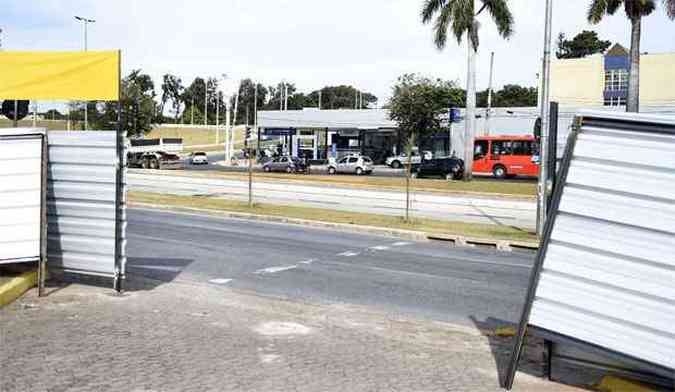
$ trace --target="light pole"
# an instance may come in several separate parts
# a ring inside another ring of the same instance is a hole
[[[547,212],[547,198],[549,193],[548,172],[547,161],[548,163],[548,148],[550,97],[550,81],[552,34],[552,0],[546,0],[545,38],[543,64],[541,102],[541,124],[539,156],[540,158],[540,167],[538,185],[537,232],[540,237],[543,234],[544,224],[546,220]]]
[[[83,23],[84,27],[84,52],[88,51],[88,24],[97,22],[93,19],[87,18],[79,16],[74,16],[75,19]],[[86,131],[88,128],[88,102],[84,100],[84,127]]]

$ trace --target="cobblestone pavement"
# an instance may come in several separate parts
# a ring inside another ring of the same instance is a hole
[[[509,340],[485,336],[476,329],[429,321],[408,319],[362,307],[346,305],[313,305],[254,295],[213,286],[176,282],[152,286],[146,282],[119,297],[109,289],[75,284],[51,288],[49,297],[37,299],[34,291],[0,311],[0,391],[135,391],[499,391],[496,362],[503,363],[511,344]],[[570,391],[575,389],[520,372],[517,378],[516,391]]]

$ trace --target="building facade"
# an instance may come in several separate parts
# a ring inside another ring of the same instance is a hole
[[[595,55],[579,59],[569,59],[557,60],[552,63],[551,74],[551,100],[558,102],[564,106],[581,108],[606,106],[611,107],[625,107],[628,93],[628,79],[630,67],[630,60],[629,53],[622,45],[617,44],[604,55]],[[675,53],[663,53],[661,54],[642,54],[640,60],[640,102],[643,107],[675,105]]]

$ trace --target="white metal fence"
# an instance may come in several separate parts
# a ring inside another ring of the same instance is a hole
[[[675,117],[581,111],[582,127],[572,138],[561,171],[560,187],[556,192],[530,290],[523,321],[540,329],[590,344],[654,366],[655,372],[675,374],[675,234]]]
[[[42,189],[43,140],[45,135],[42,131],[33,129],[7,129],[0,131],[0,264],[7,263],[36,261],[40,259],[41,253]]]
[[[115,131],[95,131],[81,132],[49,131],[48,223],[48,262],[50,267],[56,267],[71,272],[116,277],[124,275],[126,240],[126,169],[118,166],[118,139]]]

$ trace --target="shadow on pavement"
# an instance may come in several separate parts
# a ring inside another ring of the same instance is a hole
[[[173,258],[155,258],[129,257],[127,261],[126,270],[126,278],[123,284],[123,291],[127,292],[144,291],[151,290],[163,284],[173,282],[183,270],[195,260],[190,259]],[[114,294],[114,284],[113,279],[109,277],[67,273],[56,270],[50,270],[48,279],[45,285],[45,297],[53,294],[65,288],[71,284],[79,284],[107,289]]]
[[[125,291],[134,291],[151,290],[163,284],[174,281],[181,272],[194,261],[193,259],[175,258],[132,257],[128,257],[126,267],[126,280]]]
[[[502,384],[510,363],[512,351],[518,326],[512,322],[490,317],[482,321],[470,316],[472,322],[488,340],[499,377],[500,385]],[[544,339],[529,334],[526,338],[518,368],[518,371],[539,378],[549,378],[549,361]],[[595,390],[589,387],[590,383],[584,383],[580,377],[586,370],[578,368],[576,372],[556,372],[556,377],[550,382],[571,385],[577,388],[589,390]]]

